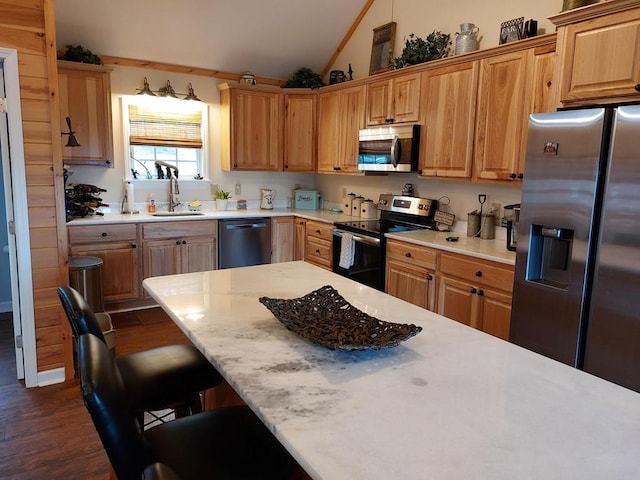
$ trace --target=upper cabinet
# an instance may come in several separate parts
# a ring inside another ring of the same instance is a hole
[[[284,171],[291,172],[314,172],[316,167],[316,95],[312,93],[306,94],[288,93],[284,95],[285,103],[284,132]]]
[[[421,139],[420,170],[422,176],[433,177],[470,178],[472,173],[473,149],[477,93],[478,61],[471,61],[463,63],[430,70],[422,73]]]
[[[559,57],[558,74],[561,105],[566,106],[614,103],[640,100],[640,8],[637,1],[627,0],[610,0],[572,11],[564,12],[549,19],[558,26],[558,47]]]
[[[104,66],[64,61],[58,61],[58,73],[60,116],[60,124],[63,132],[69,132],[68,119],[75,137],[80,145],[72,147],[66,147],[68,136],[63,136],[63,159],[64,163],[113,167],[113,151],[110,77],[112,69]]]
[[[315,171],[316,159],[316,96],[310,89],[283,89],[272,87],[225,83],[218,86],[221,98],[222,126],[222,169],[237,171],[272,171],[311,172]]]
[[[319,93],[318,98],[318,161],[317,172],[322,173],[358,173],[358,140],[359,130],[365,127],[365,85]]]
[[[222,169],[240,171],[282,171],[283,167],[283,95],[278,91],[251,86],[242,86],[238,84],[219,84],[222,119]]]
[[[402,75],[389,79],[372,82],[367,85],[367,125],[373,126],[394,123],[416,122],[419,116],[420,94],[420,73],[416,73],[408,75]]]

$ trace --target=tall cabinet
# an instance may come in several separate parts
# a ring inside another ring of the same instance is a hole
[[[322,93],[318,97],[318,161],[317,172],[322,173],[358,173],[358,134],[365,124],[365,86],[361,85]]]

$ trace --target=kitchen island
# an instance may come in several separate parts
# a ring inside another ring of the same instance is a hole
[[[636,479],[640,470],[640,395],[304,262],[292,262],[152,278],[143,281],[146,289],[201,351],[205,354],[313,479],[510,479]],[[424,330],[396,347],[381,350],[337,351],[315,345],[290,332],[257,300],[261,297],[290,298],[302,296],[325,285],[332,285],[355,307],[381,320],[420,325]]]

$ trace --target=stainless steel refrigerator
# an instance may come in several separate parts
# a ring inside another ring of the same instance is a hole
[[[614,108],[583,109],[531,115],[530,120],[516,256],[516,269],[510,338],[512,342],[636,391],[640,391],[640,105]]]

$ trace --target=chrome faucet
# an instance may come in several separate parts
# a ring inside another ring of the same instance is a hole
[[[169,211],[174,212],[176,207],[178,207],[181,203],[179,199],[178,170],[177,166],[161,161],[155,161],[156,168],[159,180],[165,177],[162,171],[162,166],[166,167],[166,175],[169,180]]]

